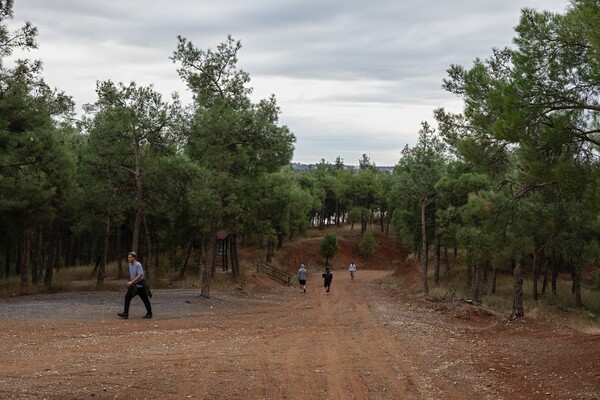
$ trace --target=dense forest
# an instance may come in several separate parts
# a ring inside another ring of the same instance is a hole
[[[179,37],[170,59],[193,96],[192,104],[182,104],[176,94],[167,100],[151,86],[99,80],[96,85],[97,101],[84,107],[84,116],[76,118],[73,98],[43,81],[42,61],[10,58],[16,49],[36,48],[37,29],[29,22],[13,32],[6,25],[12,17],[12,1],[0,1],[0,271],[4,277],[19,276],[23,292],[32,285],[44,285],[51,290],[55,270],[81,264],[94,264],[98,289],[103,287],[107,262],[122,261],[127,251],[138,251],[148,271],[174,270],[182,276],[192,273],[202,274],[202,295],[209,297],[219,231],[229,233],[232,279],[239,279],[238,242],[260,244],[272,254],[289,239],[305,234],[309,228],[352,223],[363,234],[372,228],[400,237],[421,261],[424,294],[429,292],[429,264],[433,259],[434,285],[450,273],[449,253],[466,253],[468,280],[475,300],[479,299],[482,273],[510,270],[514,277],[513,317],[523,316],[523,272],[529,267],[534,277],[534,297],[548,289],[555,292],[559,271],[571,273],[576,306],[586,306],[581,294],[582,272],[592,269],[597,275],[600,253],[600,6],[596,0],[575,0],[563,15],[524,9],[516,29],[512,47],[491,50],[489,57],[475,60],[471,66],[450,65],[442,87],[464,101],[463,113],[455,114],[442,109],[433,110],[434,125],[424,121],[415,146],[405,146],[392,173],[381,171],[365,153],[355,168],[349,168],[340,157],[332,164],[324,160],[304,171],[290,168],[296,138],[290,130],[279,123],[280,110],[274,96],[253,103],[249,76],[237,65],[242,43],[229,37],[213,49],[201,50],[185,37]],[[187,256],[178,265],[163,261],[178,250]],[[188,268],[191,251],[198,255],[199,268]]]

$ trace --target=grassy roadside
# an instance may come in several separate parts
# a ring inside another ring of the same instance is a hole
[[[553,294],[549,282],[544,294],[541,294],[542,284],[542,277],[538,281],[538,301],[534,300],[533,291],[533,280],[531,274],[525,273],[523,283],[525,316],[550,322],[556,322],[579,331],[595,334],[600,334],[600,288],[598,284],[598,277],[582,282],[581,292],[584,308],[577,308],[572,290],[572,282],[569,274],[561,274],[557,280],[557,294]],[[473,289],[467,284],[466,269],[459,258],[452,264],[452,271],[449,278],[441,277],[439,284],[434,285],[434,274],[431,261],[428,272],[429,294],[427,298],[443,301],[473,301]],[[509,270],[497,275],[495,294],[491,293],[492,283],[490,273],[487,281],[482,282],[480,292],[480,301],[478,305],[508,318],[511,314],[513,301],[513,277]],[[404,267],[385,283],[389,286],[393,286],[414,296],[423,296],[421,274],[421,268],[417,260],[410,260],[410,267]],[[597,276],[600,271],[594,270]],[[413,271],[407,274],[406,270]]]

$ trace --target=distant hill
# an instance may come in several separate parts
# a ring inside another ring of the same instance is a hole
[[[295,171],[300,171],[311,170],[316,168],[316,164],[291,163],[290,162],[290,167]],[[393,166],[377,166],[377,169],[381,171],[382,172],[392,173],[395,167]],[[354,165],[345,165],[346,169],[358,169],[358,166]]]

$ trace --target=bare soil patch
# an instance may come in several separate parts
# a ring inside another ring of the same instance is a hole
[[[284,287],[255,278],[261,290],[237,289],[214,291],[211,299],[200,298],[198,290],[154,290],[153,305],[156,318],[143,321],[144,307],[137,297],[133,302],[129,320],[119,320],[115,314],[121,310],[124,293],[104,292],[66,293],[0,299],[0,399],[13,399],[365,399],[600,399],[600,335],[573,331],[562,326],[526,317],[512,322],[474,306],[457,302],[429,302],[385,286],[381,280],[393,270],[360,268],[353,281],[343,266],[335,265],[332,292],[329,296],[323,290],[317,258],[309,263],[308,292],[304,293],[297,287]]]

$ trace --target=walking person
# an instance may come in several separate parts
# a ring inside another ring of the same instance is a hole
[[[142,265],[141,263],[137,261],[137,256],[135,252],[128,252],[128,262],[130,279],[127,283],[127,292],[125,298],[124,309],[123,313],[118,313],[118,316],[124,319],[128,319],[130,304],[133,297],[139,295],[145,306],[147,313],[143,318],[146,319],[152,318],[152,310],[149,298],[152,296],[148,285],[145,280],[145,276]]]
[[[301,290],[305,293],[306,293],[306,287],[307,271],[305,268],[304,264],[301,264],[299,269],[297,273],[298,283],[302,286]]]
[[[326,267],[325,271],[322,275],[322,276],[324,280],[324,286],[327,294],[329,294],[330,290],[331,283],[333,278],[333,275],[329,268],[330,267]]]
[[[356,266],[354,262],[355,261],[352,261],[349,266],[349,271],[351,279],[354,279],[355,274],[356,270]]]

